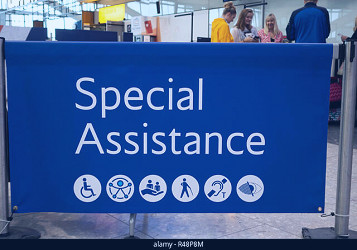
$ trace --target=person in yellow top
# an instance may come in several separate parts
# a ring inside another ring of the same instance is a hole
[[[229,26],[228,24],[234,20],[236,16],[236,9],[233,4],[233,2],[226,2],[224,5],[224,10],[222,16],[222,18],[217,18],[213,21],[212,25],[211,36],[211,42],[234,42],[234,40],[230,32]]]

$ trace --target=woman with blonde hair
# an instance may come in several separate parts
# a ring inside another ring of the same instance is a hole
[[[229,29],[229,25],[228,24],[233,21],[236,16],[236,9],[233,4],[233,2],[229,1],[231,2],[226,2],[224,5],[224,10],[222,16],[222,18],[217,18],[213,21],[212,25],[211,34],[211,42],[232,42],[234,41]]]
[[[258,31],[258,34],[262,43],[281,43],[283,40],[283,35],[281,31],[279,29],[277,24],[275,15],[274,14],[270,14],[266,17],[265,22],[265,27],[262,29]]]
[[[252,20],[254,14],[252,9],[243,9],[240,14],[237,22],[233,29],[232,28],[231,32],[234,39],[234,42],[259,42],[259,37],[257,31],[257,29],[251,25]]]

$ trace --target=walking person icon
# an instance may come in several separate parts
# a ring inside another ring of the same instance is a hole
[[[188,192],[187,188],[189,188],[193,196],[192,188],[191,190],[191,188],[187,182],[186,178],[183,178],[183,182],[181,183],[182,189],[182,191],[180,197],[181,199],[183,196],[185,192],[188,198],[190,197],[190,196]]]
[[[195,199],[197,196],[199,192],[199,184],[197,181],[193,176],[189,175],[181,175],[175,179],[172,185],[172,192],[175,198],[181,202],[189,202]]]

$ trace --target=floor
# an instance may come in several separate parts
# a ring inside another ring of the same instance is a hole
[[[318,214],[234,214],[137,214],[134,235],[142,239],[302,239],[302,227],[312,229],[319,228],[334,227],[335,216],[322,217]],[[19,227],[27,227],[37,230],[41,235],[41,239],[122,239],[129,235],[129,220],[130,214],[79,214],[57,213],[30,213],[28,214],[15,214],[10,226],[14,228]],[[328,134],[326,188],[325,205],[325,213],[335,212],[336,196],[338,151],[339,124],[330,124]],[[357,231],[357,143],[355,141],[353,165],[349,229]]]

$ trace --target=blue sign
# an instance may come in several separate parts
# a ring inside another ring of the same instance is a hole
[[[59,42],[6,42],[6,51],[8,88],[10,170],[12,204],[18,206],[20,212],[97,212],[102,213],[211,212],[277,212],[323,212],[324,204],[330,71],[332,56],[332,44],[229,44],[167,43],[81,43]]]

